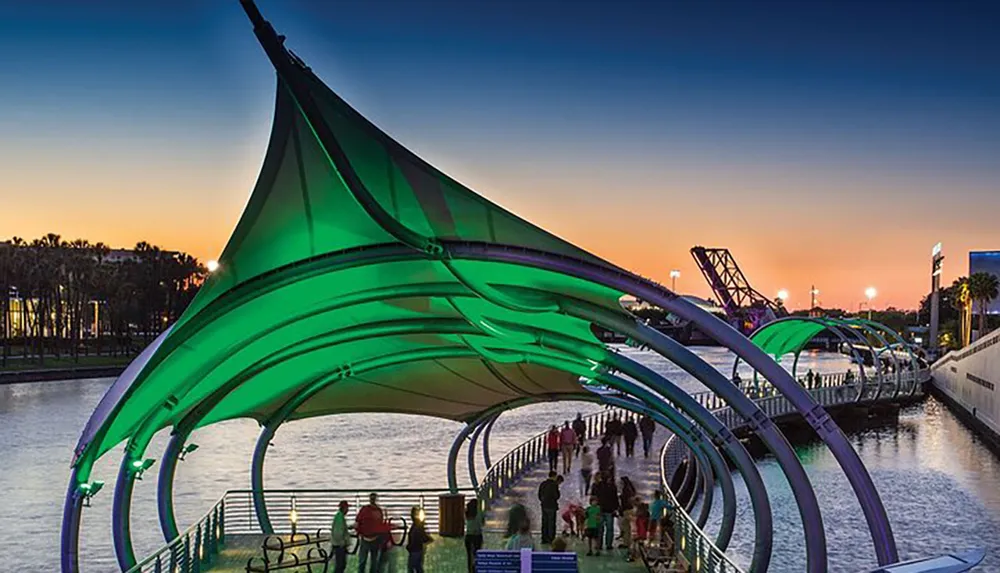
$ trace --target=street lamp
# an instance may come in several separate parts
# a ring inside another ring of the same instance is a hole
[[[208,272],[213,273],[218,269],[220,265],[219,265],[218,261],[214,260],[210,260],[206,262],[206,267],[208,271]]]
[[[868,287],[865,291],[865,295],[868,300],[868,320],[871,320],[872,316],[872,301],[877,295],[877,290],[873,287]]]
[[[780,289],[777,293],[777,297],[781,302],[784,306],[785,300],[786,302],[789,297],[789,292],[785,289]]]
[[[677,269],[672,269],[670,272],[670,276],[672,283],[671,291],[676,292],[676,281],[680,276],[680,271]]]

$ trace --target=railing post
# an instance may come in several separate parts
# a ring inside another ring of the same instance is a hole
[[[191,566],[191,551],[190,534],[186,534],[184,539],[183,550],[183,567],[182,571],[185,573],[189,573],[192,571]]]
[[[225,523],[226,521],[225,516],[226,504],[224,499],[220,505],[220,518],[218,524],[218,537],[220,546],[225,544]]]
[[[194,541],[194,545],[192,559],[193,564],[192,573],[200,573],[201,569],[201,563],[203,554],[202,537],[202,528],[200,523],[197,527]]]

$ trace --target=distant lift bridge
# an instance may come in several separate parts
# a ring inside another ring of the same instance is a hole
[[[691,249],[692,255],[720,304],[733,324],[745,332],[751,332],[777,318],[787,315],[787,311],[752,287],[729,250],[725,248],[710,248],[696,246]]]

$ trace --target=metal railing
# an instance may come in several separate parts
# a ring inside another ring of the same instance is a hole
[[[479,496],[483,503],[484,509],[488,509],[492,503],[520,479],[522,475],[547,458],[546,430],[525,441],[498,460],[488,469],[479,486]],[[587,426],[586,439],[592,439],[604,434],[605,425],[615,414],[623,421],[628,418],[638,421],[638,416],[628,411],[612,407],[607,407],[583,418]]]
[[[345,499],[351,505],[348,514],[349,522],[359,509],[367,504],[371,493],[375,493],[385,518],[395,523],[409,522],[411,508],[418,507],[424,511],[424,520],[428,530],[436,530],[440,523],[439,496],[450,493],[447,488],[437,489],[399,489],[377,490],[329,489],[286,489],[264,490],[264,497],[272,527],[276,534],[288,534],[295,530],[301,532],[312,532],[329,529],[340,502]],[[231,534],[261,534],[257,520],[252,497],[252,490],[229,490],[225,496],[225,515],[227,532]],[[457,492],[475,498],[476,492],[471,488],[461,488]]]
[[[224,544],[227,535],[262,534],[255,512],[251,490],[228,490],[207,514],[173,540],[132,568],[126,573],[198,573],[208,566]],[[264,490],[264,497],[275,534],[284,535],[295,531],[309,533],[328,530],[341,500],[347,500],[351,506],[347,519],[352,520],[359,508],[368,503],[371,490],[309,489],[305,490]],[[432,490],[410,489],[374,490],[384,514],[395,526],[409,523],[411,509],[415,506],[423,509],[425,522],[429,530],[435,530],[440,523],[439,495],[451,493],[446,488]],[[471,488],[461,488],[458,493],[466,494],[474,498],[477,492]]]
[[[717,547],[709,536],[698,527],[690,515],[684,510],[670,487],[670,478],[688,454],[688,447],[675,436],[670,436],[661,451],[660,465],[661,481],[674,524],[675,547],[693,567],[693,571],[713,573],[742,573],[742,569]],[[857,402],[867,397],[869,389],[891,387],[894,391],[880,395],[887,402],[897,397],[896,390],[905,395],[916,389],[916,385],[929,380],[929,370],[923,369],[871,377],[862,389],[858,378],[852,381],[843,374],[820,375],[814,381],[813,388],[805,388],[817,403],[825,407],[843,405]],[[712,391],[691,394],[731,431],[744,426],[749,423]],[[783,395],[769,395],[753,400],[770,419],[798,412]]]
[[[211,562],[225,542],[226,530],[226,496],[222,497],[205,515],[171,542],[130,569],[126,573],[198,573]]]

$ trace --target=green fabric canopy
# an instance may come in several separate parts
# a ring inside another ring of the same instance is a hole
[[[771,355],[778,359],[787,354],[797,354],[817,335],[831,326],[829,322],[821,318],[804,318],[800,319],[785,319],[767,324],[751,335],[751,340],[766,353]]]
[[[579,392],[579,375],[518,358],[526,352],[557,355],[534,343],[531,331],[552,331],[579,341],[581,348],[600,347],[589,323],[560,314],[547,293],[581,299],[620,312],[619,292],[556,273],[505,263],[450,259],[432,251],[418,257],[363,205],[365,191],[390,218],[421,237],[533,248],[605,265],[609,264],[494,205],[422,161],[361,116],[304,67],[297,71],[350,164],[337,164],[288,85],[279,78],[272,133],[260,176],[247,206],[213,273],[182,317],[128,368],[108,393],[82,436],[75,461],[84,480],[94,460],[125,439],[132,455],[140,456],[153,434],[197,412],[196,426],[246,416],[265,422],[292,397],[308,388],[315,390],[289,417],[300,418],[343,412],[409,412],[462,420],[520,395]],[[364,185],[360,190],[345,183],[344,168],[353,169]]]

